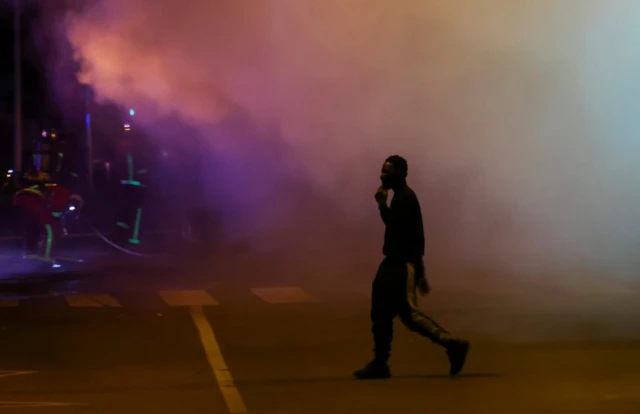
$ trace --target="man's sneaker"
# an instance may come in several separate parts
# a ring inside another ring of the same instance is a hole
[[[447,350],[447,354],[449,359],[450,365],[450,376],[453,377],[459,374],[462,370],[466,361],[466,360],[470,345],[468,341],[464,340],[454,340]]]
[[[353,374],[356,379],[383,379],[390,378],[391,374],[389,368],[387,364],[374,361],[372,361],[363,368],[354,372]]]

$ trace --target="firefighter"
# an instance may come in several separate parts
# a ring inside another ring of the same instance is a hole
[[[63,231],[62,221],[64,214],[71,210],[78,210],[82,204],[82,197],[71,193],[67,188],[55,184],[45,183],[39,183],[19,191],[14,195],[13,205],[19,212],[21,226],[24,232],[26,248],[26,257],[51,261],[56,243]],[[45,236],[45,241],[41,249],[40,241]]]
[[[145,197],[146,191],[146,186],[143,182],[148,170],[142,169],[134,162],[134,149],[131,140],[123,139],[118,143],[116,158],[116,170],[120,170],[120,178],[119,182],[121,190],[120,199],[121,200],[115,234],[115,241],[120,244],[139,244],[140,240],[139,236],[142,217],[142,207]]]

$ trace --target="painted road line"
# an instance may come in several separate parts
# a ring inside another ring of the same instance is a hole
[[[251,290],[253,293],[264,301],[270,304],[303,303],[309,303],[316,302],[316,300],[299,287],[275,287],[273,288],[252,288]]]
[[[5,377],[22,375],[33,374],[37,373],[37,371],[12,371],[0,370],[0,377]]]
[[[121,305],[118,300],[114,297],[109,295],[95,295],[90,298],[106,307],[121,307]]]
[[[172,307],[205,306],[214,306],[219,304],[209,293],[204,290],[170,290],[166,291],[159,291],[158,293],[166,304]]]
[[[65,300],[69,306],[74,307],[121,307],[120,303],[114,297],[107,295],[66,295]]]
[[[190,313],[199,334],[206,356],[215,376],[219,387],[230,413],[235,414],[247,413],[247,409],[241,395],[235,385],[230,371],[225,361],[211,325],[204,314],[204,310],[202,306],[194,306],[190,308]]]
[[[0,299],[0,307],[18,307],[19,303],[19,301],[17,300],[6,300]]]

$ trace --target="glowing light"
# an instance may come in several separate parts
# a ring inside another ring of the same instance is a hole
[[[131,127],[132,126],[128,123],[125,123],[124,126],[124,130],[126,131],[130,131]]]
[[[55,264],[55,262],[52,266],[52,268],[58,268],[63,267],[59,264]]]
[[[74,206],[70,206],[69,209],[71,211],[73,211],[77,208]]]
[[[48,134],[46,130],[43,130],[41,135],[46,138]]]
[[[14,171],[11,169],[7,171],[7,173],[12,174]]]
[[[129,112],[130,116],[134,116],[135,115],[135,111],[134,109],[130,109]]]

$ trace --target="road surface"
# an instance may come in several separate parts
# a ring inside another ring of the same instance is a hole
[[[640,309],[637,289],[630,287],[589,288],[588,283],[567,278],[562,284],[509,284],[499,279],[482,285],[498,287],[472,291],[444,285],[433,279],[434,294],[421,302],[423,309],[452,331],[473,340],[468,363],[460,378],[447,378],[447,360],[441,349],[397,324],[391,367],[394,377],[388,380],[358,382],[350,374],[372,356],[368,319],[368,274],[352,280],[343,275],[322,278],[321,269],[304,275],[292,269],[280,272],[273,264],[240,259],[223,265],[203,260],[186,265],[129,264],[99,272],[3,281],[0,319],[0,413],[164,413],[191,414],[245,412],[258,414],[351,413],[549,413],[640,413]]]

